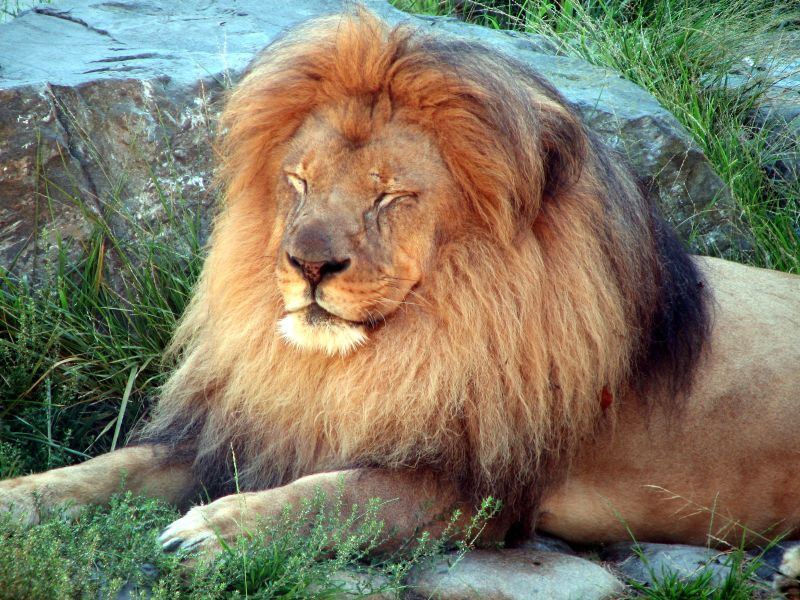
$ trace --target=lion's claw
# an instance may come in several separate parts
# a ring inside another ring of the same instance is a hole
[[[179,552],[189,552],[195,550],[215,550],[218,545],[217,537],[209,518],[203,512],[205,507],[196,507],[171,524],[160,534],[158,539],[163,551],[168,553]]]
[[[182,538],[174,538],[162,544],[162,550],[166,553],[171,553],[176,551],[180,548],[184,541]]]
[[[179,551],[187,553],[199,548],[205,542],[211,538],[211,536],[206,534],[201,534],[192,539],[186,540],[182,538],[173,538],[162,544],[162,550],[166,553],[174,553]]]

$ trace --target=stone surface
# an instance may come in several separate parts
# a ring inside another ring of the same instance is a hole
[[[774,575],[773,584],[773,589],[784,597],[789,600],[800,600],[800,543],[794,543],[782,549],[784,551],[778,566],[778,572]]]
[[[764,165],[768,172],[773,178],[783,182],[794,183],[800,180],[800,80],[795,89],[782,88],[781,92],[771,94],[767,101],[756,110],[755,117],[756,125],[765,129],[769,146],[767,155],[769,159]]]
[[[446,557],[437,560],[426,568],[413,570],[408,581],[410,588],[405,597],[414,600],[431,598],[445,600],[597,600],[610,597],[622,591],[623,585],[604,568],[590,561],[566,554],[518,549],[506,550],[478,550],[469,553],[459,561]]]
[[[762,153],[765,158],[764,167],[767,173],[780,182],[795,183],[800,180],[800,32],[790,30],[766,34],[753,41],[755,47],[754,57],[747,57],[734,67],[724,81],[726,87],[736,90],[742,90],[765,83],[769,86],[752,112],[753,126],[766,134],[767,150]]]
[[[565,541],[559,538],[542,533],[536,532],[532,538],[524,541],[517,546],[520,548],[543,552],[553,552],[573,555],[577,555],[574,549]]]
[[[775,81],[756,110],[754,116],[755,124],[766,129],[770,160],[764,165],[775,178],[793,183],[800,180],[800,37],[792,50],[793,58],[777,59],[771,63],[769,71],[771,76]]]
[[[81,241],[91,233],[93,223],[101,219],[125,239],[135,240],[139,225],[168,220],[171,203],[185,201],[206,215],[214,197],[207,191],[212,174],[211,135],[207,106],[220,94],[221,84],[209,79],[182,86],[164,77],[160,79],[97,80],[73,87],[51,83],[0,89],[0,266],[6,266],[20,253],[25,266],[31,268],[35,255],[31,248],[52,246],[59,238]]]
[[[375,600],[394,600],[397,596],[395,592],[389,590],[389,580],[380,574],[357,571],[352,569],[338,571],[332,575],[327,586],[309,589],[312,596],[320,591],[325,590],[324,597],[333,600],[350,600],[354,599]]]
[[[605,548],[600,557],[614,563],[615,570],[625,577],[650,585],[672,574],[677,575],[680,579],[691,580],[709,569],[712,573],[711,581],[715,584],[721,583],[728,575],[730,568],[724,552],[704,547],[676,544],[636,543],[618,543]]]
[[[116,233],[130,239],[140,233],[139,227],[169,222],[169,202],[183,198],[207,221],[215,196],[211,190],[213,133],[223,91],[236,81],[256,52],[293,25],[312,16],[340,11],[344,3],[339,0],[316,0],[293,4],[272,0],[219,0],[205,3],[122,0],[88,3],[81,0],[63,0],[27,11],[0,27],[0,267],[16,264],[24,273],[35,269],[38,253],[61,240],[70,243],[85,241],[98,218],[107,221]],[[486,44],[530,64],[556,85],[609,144],[627,153],[637,173],[654,177],[669,217],[698,250],[715,246],[721,253],[748,244],[741,232],[727,190],[682,127],[650,95],[613,72],[558,54],[543,38],[486,29],[447,18],[419,17],[402,13],[381,0],[367,0],[366,5],[392,23],[407,21],[434,35],[454,35]]]

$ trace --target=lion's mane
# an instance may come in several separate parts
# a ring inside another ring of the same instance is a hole
[[[391,29],[363,9],[355,14],[314,20],[273,44],[254,63],[230,97],[224,113],[221,176],[226,200],[213,228],[209,254],[194,297],[172,346],[182,356],[141,439],[190,447],[199,477],[216,490],[230,482],[233,456],[241,489],[261,489],[286,483],[305,474],[348,467],[433,468],[477,496],[493,494],[520,511],[531,507],[580,445],[613,419],[616,405],[636,397],[662,403],[686,390],[707,333],[707,315],[695,265],[657,216],[622,162],[594,139],[558,92],[530,69],[480,47],[451,39],[426,37],[405,26]],[[393,110],[432,134],[455,181],[468,227],[459,236],[439,241],[434,266],[406,304],[357,351],[343,357],[302,352],[283,343],[275,328],[283,309],[273,274],[281,236],[272,234],[277,211],[272,198],[287,144],[306,117],[319,106],[342,105],[339,127],[357,142],[370,134],[370,106],[388,98]]]

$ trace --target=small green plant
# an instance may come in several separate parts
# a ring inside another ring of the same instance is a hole
[[[114,498],[109,507],[84,509],[73,522],[64,521],[55,511],[38,526],[27,528],[17,523],[7,512],[0,515],[0,596],[5,600],[110,597],[129,580],[134,584],[144,582],[145,575],[140,566],[150,563],[168,571],[177,565],[176,558],[161,554],[155,539],[157,530],[178,516],[173,509],[155,501],[136,498],[126,494]]]
[[[122,588],[148,594],[153,600],[176,598],[210,599],[334,598],[346,590],[353,599],[377,592],[400,593],[409,570],[455,545],[460,556],[473,547],[483,526],[496,512],[500,505],[489,498],[463,529],[456,525],[462,515],[455,513],[444,533],[436,538],[423,531],[400,552],[375,556],[387,536],[380,515],[388,503],[374,498],[365,506],[343,506],[341,491],[332,499],[319,492],[294,510],[286,506],[279,518],[264,520],[252,531],[247,531],[231,543],[226,543],[215,561],[206,560],[201,556],[164,554],[156,540],[160,530],[178,516],[173,507],[126,493],[114,497],[108,507],[84,508],[73,521],[64,521],[56,510],[35,527],[25,529],[7,514],[0,515],[0,594],[2,600],[34,600],[56,598],[114,598]],[[187,558],[197,558],[191,569],[182,561]]]

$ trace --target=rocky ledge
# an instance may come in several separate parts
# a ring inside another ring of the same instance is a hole
[[[91,234],[93,221],[100,216],[123,238],[135,238],[138,224],[167,223],[163,199],[181,198],[206,216],[212,204],[213,133],[223,91],[236,82],[255,53],[296,23],[316,15],[340,11],[345,3],[333,0],[288,3],[271,0],[217,0],[201,4],[130,0],[99,1],[65,0],[31,9],[0,27],[0,268],[14,264],[22,273],[37,269],[37,256],[58,241],[79,243]],[[447,18],[412,16],[396,10],[383,0],[369,0],[365,4],[391,23],[409,22],[435,35],[453,35],[488,45],[531,65],[553,82],[577,108],[585,120],[612,146],[625,153],[639,175],[652,177],[668,216],[695,250],[730,254],[747,246],[730,194],[685,130],[652,96],[614,72],[559,54],[546,40],[532,36],[486,29]],[[134,219],[121,219],[122,211]]]
[[[475,550],[465,555],[459,554],[444,555],[412,570],[399,594],[383,577],[365,571],[343,570],[333,574],[326,587],[326,597],[338,600],[391,600],[399,597],[405,600],[606,600],[649,596],[638,594],[633,589],[664,588],[662,581],[689,583],[698,579],[724,590],[727,579],[740,580],[743,572],[752,573],[753,581],[759,589],[757,598],[780,600],[785,596],[773,591],[772,582],[778,572],[784,552],[791,548],[800,548],[800,542],[788,542],[746,554],[737,552],[729,553],[705,547],[682,545],[619,543],[578,553],[563,541],[545,535],[523,544],[521,548],[498,550]],[[127,600],[148,595],[148,585],[138,587],[128,584],[114,596],[114,600]],[[778,577],[784,590],[800,590],[800,581]],[[149,580],[158,575],[151,565],[142,567]],[[760,567],[755,571],[751,566],[752,560],[759,560]]]

